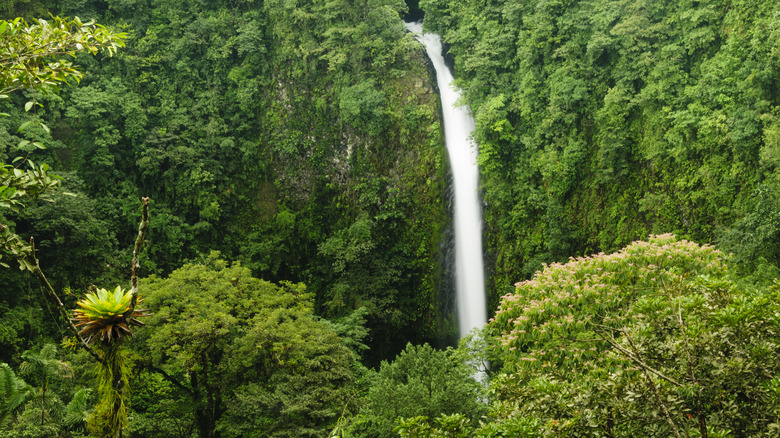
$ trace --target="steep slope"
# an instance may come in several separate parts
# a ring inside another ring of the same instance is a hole
[[[492,249],[494,297],[511,289],[509,284],[538,270],[543,262],[564,260],[570,256],[613,250],[650,233],[671,232],[703,243],[719,239],[726,249],[736,252],[744,261],[762,258],[777,264],[779,228],[775,225],[780,139],[780,96],[776,85],[780,76],[780,29],[777,3],[770,0],[696,2],[605,0],[501,0],[493,2],[422,0],[426,27],[441,34],[454,60],[455,73],[475,114],[489,230],[488,247]]]
[[[437,303],[441,281],[439,245],[448,223],[446,192],[446,161],[441,139],[437,101],[420,46],[404,32],[401,17],[406,8],[403,2],[229,1],[188,2],[162,1],[116,1],[50,2],[49,9],[56,14],[81,17],[129,31],[128,47],[113,59],[78,59],[88,73],[79,86],[59,97],[42,98],[46,106],[38,112],[52,128],[47,159],[59,171],[71,171],[83,184],[83,192],[95,201],[95,216],[120,240],[112,245],[129,247],[138,196],[152,197],[152,218],[150,240],[143,264],[147,273],[167,274],[189,260],[197,260],[213,248],[253,269],[253,274],[272,281],[303,281],[315,293],[318,314],[335,319],[365,305],[372,334],[370,361],[386,357],[409,341],[446,337],[445,319]],[[18,140],[12,130],[26,117],[17,106],[7,105],[14,116],[3,125],[3,144],[10,152]],[[18,226],[35,235],[35,225],[18,218]],[[64,254],[68,241],[57,246]]]

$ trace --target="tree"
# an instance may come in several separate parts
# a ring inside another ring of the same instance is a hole
[[[384,114],[383,107],[385,99],[384,93],[376,88],[376,85],[373,80],[367,80],[356,85],[344,88],[341,92],[339,106],[341,119],[347,124],[357,131],[363,134],[376,135],[380,134],[387,120]]]
[[[23,361],[20,366],[20,373],[33,376],[41,381],[40,397],[41,399],[41,425],[43,425],[45,420],[46,402],[46,393],[49,380],[52,377],[69,378],[73,376],[73,371],[68,363],[57,358],[57,347],[53,344],[45,344],[38,354],[30,350],[23,352],[22,357]]]
[[[54,385],[52,385],[52,392],[46,396],[46,415],[43,423],[39,420],[40,414],[38,405],[42,394],[36,393],[31,387],[29,396],[23,404],[18,407],[19,413],[14,415],[14,422],[4,421],[0,426],[0,434],[5,438],[34,438],[69,437],[82,436],[87,419],[91,413],[89,397],[90,390],[83,388],[75,392],[67,406],[63,403],[58,393],[54,391]]]
[[[135,348],[144,357],[137,363],[148,372],[161,375],[189,401],[184,408],[190,410],[201,438],[256,435],[269,436],[321,436],[336,419],[349,398],[349,388],[354,378],[352,367],[358,362],[330,327],[314,319],[312,298],[301,284],[284,283],[277,285],[251,277],[250,271],[237,263],[229,264],[213,253],[201,263],[185,265],[166,278],[151,277],[144,282],[145,298],[153,314],[146,326],[137,332]]]
[[[408,343],[406,347],[392,362],[383,361],[378,372],[370,381],[365,407],[352,423],[351,431],[355,436],[376,437],[391,437],[399,419],[417,417],[418,427],[420,422],[428,424],[425,428],[435,419],[447,422],[448,418],[457,423],[464,419],[474,427],[485,408],[480,399],[481,384],[477,382],[471,368],[455,358],[451,349],[446,351],[437,350],[426,344],[415,346]]]
[[[443,414],[435,418],[436,426],[431,426],[429,418],[425,416],[419,416],[411,418],[398,418],[399,425],[394,429],[401,438],[467,438],[473,435],[473,428],[472,423],[468,418],[461,414],[453,414],[449,415]]]
[[[33,99],[25,104],[25,111],[29,111],[36,106],[36,93],[59,91],[58,85],[67,82],[70,77],[78,81],[83,74],[65,57],[74,57],[79,52],[85,51],[94,54],[103,49],[110,55],[124,45],[125,34],[111,32],[93,22],[84,23],[77,18],[69,20],[54,16],[51,21],[39,19],[30,24],[20,17],[10,21],[0,20],[0,98],[7,98],[9,93],[22,89],[29,90]],[[0,207],[16,209],[22,206],[25,199],[40,197],[59,185],[59,181],[48,173],[49,167],[45,163],[37,165],[25,156],[16,158],[14,166],[2,163],[0,169]],[[0,223],[0,249],[18,260],[21,269],[33,269],[28,259],[32,249],[5,225]],[[23,131],[36,124],[48,132],[48,127],[36,118],[19,126],[19,131]],[[29,145],[39,148],[45,147],[39,142],[23,140],[17,145],[21,150]],[[26,163],[28,170],[21,168]]]
[[[776,26],[776,4],[773,0],[694,2],[607,0],[552,2],[543,0],[490,2],[441,0],[421,0],[426,29],[440,33],[453,62],[454,74],[476,119],[475,139],[480,149],[480,178],[485,203],[486,239],[493,255],[487,262],[497,299],[516,280],[529,278],[545,263],[566,261],[569,256],[615,251],[648,234],[669,232],[700,242],[713,242],[721,230],[734,228],[721,239],[737,256],[761,255],[774,264],[776,234],[771,212],[778,170],[780,100],[773,87],[780,69],[776,49],[780,36]]]
[[[58,91],[57,86],[71,78],[78,80],[84,75],[69,61],[63,57],[75,57],[76,53],[85,51],[94,55],[102,49],[112,56],[118,48],[124,47],[125,33],[112,33],[104,27],[93,22],[83,22],[77,18],[70,20],[54,16],[51,20],[37,19],[30,23],[20,17],[10,21],[0,20],[0,94],[6,95],[21,88],[33,91]]]
[[[2,427],[6,421],[16,410],[20,408],[31,395],[33,388],[22,379],[17,376],[8,364],[2,363],[0,366],[0,427]]]
[[[89,1],[57,2],[58,13],[96,17],[100,23],[132,26],[134,37],[120,55],[99,64],[83,56],[90,75],[65,98],[64,107],[44,115],[61,145],[66,164],[84,180],[84,189],[102,208],[100,219],[115,218],[109,230],[129,227],[120,212],[129,209],[127,200],[142,192],[154,199],[149,247],[142,261],[145,270],[162,277],[213,249],[253,270],[254,276],[271,281],[303,282],[316,296],[316,311],[322,316],[341,317],[364,305],[369,308],[370,348],[363,360],[374,365],[398,353],[410,338],[420,342],[435,338],[443,326],[436,318],[443,310],[435,296],[445,294],[438,262],[441,231],[446,228],[446,160],[440,138],[435,97],[422,56],[398,19],[405,8],[403,1],[282,1],[210,2],[195,8],[191,3],[168,0],[157,2]],[[325,258],[318,254],[319,247],[365,217],[370,221],[373,250],[346,267],[341,280],[332,275],[332,259],[341,257],[339,245]],[[324,304],[350,288],[354,291],[341,307],[325,308]]]
[[[486,331],[495,338],[494,349],[500,352],[502,367],[491,383],[494,422],[484,432],[515,429],[537,434],[553,433],[571,436],[649,436],[660,432],[668,436],[726,436],[736,430],[748,436],[768,436],[779,427],[775,413],[780,353],[776,337],[780,331],[778,285],[766,290],[743,290],[729,277],[723,254],[709,246],[702,246],[664,234],[633,244],[616,253],[575,259],[565,264],[550,264],[533,279],[516,284],[516,292],[505,295]]]
[[[84,291],[92,284],[104,284],[124,276],[127,263],[118,259],[128,257],[118,252],[117,230],[112,228],[112,224],[100,217],[101,210],[107,207],[84,195],[81,182],[71,174],[57,171],[58,176],[62,177],[60,189],[52,193],[47,200],[35,200],[25,203],[25,207],[16,214],[7,215],[14,223],[14,232],[25,240],[34,237],[40,265],[45,267],[47,276],[56,290]]]

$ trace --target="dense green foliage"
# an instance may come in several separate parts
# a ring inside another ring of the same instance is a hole
[[[19,367],[19,373],[28,378],[32,385],[28,384],[6,364],[0,364],[0,436],[7,438],[40,438],[81,436],[85,429],[88,414],[91,410],[90,388],[73,387],[74,369],[54,344],[46,344],[39,351],[27,350],[22,355],[23,361]],[[68,404],[63,402],[69,399]]]
[[[3,260],[17,259],[22,270],[0,268],[0,437],[321,437],[745,437],[768,438],[780,435],[780,300],[779,113],[780,11],[768,0],[661,1],[575,0],[421,1],[427,27],[442,33],[476,119],[488,223],[487,238],[493,297],[504,294],[486,330],[470,334],[457,349],[438,350],[421,341],[445,339],[453,322],[443,312],[440,244],[448,226],[444,159],[435,92],[419,44],[404,33],[400,18],[408,8],[398,0],[332,1],[13,0],[0,7],[0,17],[25,16],[29,21],[0,22],[0,91],[15,91],[0,103],[0,241]],[[142,256],[141,292],[152,315],[121,344],[113,341],[130,334],[128,299],[122,288],[85,295],[89,285],[124,282],[137,221],[137,197],[152,196],[151,233]],[[76,308],[75,319],[98,353],[90,357],[75,338],[67,338],[58,308]],[[65,306],[38,294],[29,275],[40,260]],[[669,232],[720,246],[734,256],[663,233],[604,255],[650,233]],[[108,28],[72,20],[30,21],[49,12],[98,20]],[[69,78],[81,79],[79,86],[52,93]],[[28,237],[34,236],[39,259],[33,258]],[[62,178],[53,177],[42,161],[52,164]]]
[[[21,209],[36,201],[54,201],[53,191],[61,185],[61,178],[50,174],[48,164],[35,164],[31,158],[31,151],[46,149],[39,137],[43,134],[51,134],[51,129],[38,117],[39,95],[57,93],[61,84],[66,84],[71,79],[78,80],[83,74],[69,59],[80,53],[106,53],[110,56],[123,46],[124,34],[114,33],[99,25],[83,22],[77,18],[70,20],[52,16],[51,20],[35,19],[28,22],[22,18],[0,21],[0,99],[9,99],[8,92],[18,97],[21,89],[28,94],[23,114],[27,120],[20,122],[15,132],[23,137],[14,139],[5,134],[0,165],[0,208],[19,214]],[[48,327],[40,321],[41,312],[35,312],[30,291],[27,287],[27,304],[21,306],[13,291],[19,292],[18,277],[4,275],[6,288],[0,308],[5,322],[2,339],[6,356],[18,354],[21,339],[20,330],[28,326],[27,344],[45,332]],[[0,259],[17,261],[20,270],[33,273],[51,288],[41,272],[32,238],[28,241],[19,235],[14,223],[0,213]],[[32,354],[29,350],[22,355],[22,369],[47,369],[48,365],[61,363],[51,357],[56,348],[51,344],[46,344],[39,355]],[[45,429],[46,387],[47,378],[45,374],[41,394],[41,428]],[[9,268],[8,264],[0,260],[0,267]],[[42,229],[59,224],[45,223]],[[58,298],[61,314],[66,313]],[[0,113],[0,117],[9,117],[8,113]]]
[[[751,242],[741,254],[777,260],[778,243],[772,216],[757,216],[778,193],[777,153],[780,139],[780,96],[776,90],[780,74],[780,30],[775,0],[657,1],[613,0],[525,0],[471,1],[421,0],[427,29],[440,33],[454,61],[455,74],[476,117],[488,228],[488,246],[493,252],[494,283],[498,294],[516,279],[528,277],[545,263],[601,251],[612,251],[649,234],[669,232],[701,242],[714,242],[721,232],[732,235],[727,250],[737,252],[742,242]],[[725,233],[734,226],[741,234]]]
[[[394,421],[399,436],[425,438],[464,437],[698,437],[774,437],[780,432],[780,344],[777,337],[780,332],[780,287],[746,288],[737,284],[729,274],[722,252],[668,235],[653,236],[646,242],[635,242],[616,253],[594,255],[544,267],[533,279],[517,283],[515,292],[504,295],[500,307],[482,334],[491,345],[481,354],[491,358],[493,365],[486,400],[490,412],[475,426],[462,411],[438,415],[423,411],[386,413],[383,418]],[[433,363],[430,359],[417,365],[422,370]]]
[[[770,437],[780,432],[778,417],[780,306],[778,285],[765,290],[744,290],[729,279],[721,252],[668,236],[655,236],[648,242],[637,242],[614,254],[589,257],[547,267],[533,279],[518,284],[516,291],[503,297],[500,307],[487,329],[495,338],[503,366],[491,383],[494,422],[486,429],[514,436],[513,430],[537,436],[608,436],[612,437],[661,436],[725,437],[730,436]]]
[[[58,86],[72,79],[79,80],[83,73],[68,59],[84,52],[95,54],[101,51],[111,56],[123,45],[124,34],[110,32],[105,28],[92,22],[86,23],[76,18],[69,20],[53,16],[51,20],[37,19],[29,23],[21,17],[10,20],[0,20],[0,100],[8,100],[9,94],[23,90],[30,95],[23,107],[26,120],[20,123],[14,133],[23,135],[14,146],[10,143],[13,139],[6,134],[0,154],[0,208],[18,212],[26,201],[49,198],[52,191],[60,185],[59,179],[49,174],[49,164],[37,164],[29,157],[32,151],[45,148],[40,138],[43,133],[50,134],[51,130],[37,115],[38,95],[59,92]],[[18,262],[21,270],[31,270],[35,260],[31,243],[24,242],[7,224],[7,219],[0,215],[0,266],[8,268],[8,264],[2,261],[4,254]],[[6,150],[17,156],[5,163]],[[0,113],[0,117],[9,117],[8,113]]]
[[[473,377],[474,371],[463,362],[455,359],[452,350],[442,351],[433,349],[429,344],[417,346],[408,344],[405,350],[400,353],[392,363],[382,362],[379,371],[371,380],[363,408],[351,426],[350,436],[372,438],[380,438],[397,436],[394,432],[398,419],[408,417],[421,417],[433,419],[441,415],[461,414],[467,423],[476,424],[484,410],[484,406],[479,400],[482,387]]]
[[[419,46],[404,32],[400,18],[407,6],[398,1],[249,2],[111,1],[50,2],[50,12],[92,19],[128,33],[127,47],[113,58],[78,58],[85,72],[81,85],[58,96],[39,96],[37,114],[52,132],[34,132],[50,149],[39,153],[57,170],[71,172],[72,188],[90,214],[73,218],[75,229],[97,226],[102,236],[75,236],[71,244],[101,249],[69,271],[50,274],[56,284],[82,289],[92,275],[120,278],[125,263],[114,255],[130,245],[138,196],[152,197],[151,236],[141,264],[146,272],[163,275],[214,250],[242,262],[257,275],[272,281],[304,281],[315,295],[317,312],[327,317],[343,317],[359,307],[367,307],[371,350],[365,359],[374,364],[402,349],[407,340],[437,340],[450,335],[437,302],[440,293],[439,243],[448,222],[445,198],[446,175],[436,99]],[[10,104],[4,111],[11,115],[0,128],[0,147],[10,151],[21,140],[33,139],[14,130],[30,117]],[[28,235],[43,234],[47,221],[15,216],[12,220]],[[50,251],[61,252],[67,236],[48,240]]]
[[[160,414],[159,400],[184,398],[187,402],[175,406],[182,411],[162,411],[164,418],[178,417],[179,421],[189,419],[191,426],[178,426],[197,431],[199,438],[253,436],[282,437],[323,436],[348,402],[357,360],[331,327],[313,318],[313,297],[302,284],[284,283],[279,286],[251,277],[249,269],[218,260],[215,253],[202,264],[185,265],[165,279],[153,277],[141,285],[153,316],[147,319],[147,326],[137,331],[134,349],[139,355],[137,366],[152,375],[143,380],[147,386],[138,390],[143,393],[156,390],[161,392],[133,406],[140,417],[153,417]],[[142,420],[149,427],[137,431],[139,437],[169,437],[170,431]],[[163,377],[162,381],[153,379],[155,375]]]

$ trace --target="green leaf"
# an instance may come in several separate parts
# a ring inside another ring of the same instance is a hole
[[[29,127],[32,123],[32,121],[26,121],[28,122],[24,122],[17,130],[17,133],[21,132]]]
[[[25,112],[29,112],[33,105],[33,101],[28,101],[25,105]]]

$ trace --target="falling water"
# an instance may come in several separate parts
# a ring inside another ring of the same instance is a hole
[[[454,207],[456,259],[455,267],[458,317],[460,334],[464,335],[474,328],[483,326],[486,321],[486,312],[482,250],[482,233],[481,210],[478,187],[477,145],[470,139],[476,125],[468,107],[464,105],[457,106],[456,103],[460,97],[460,91],[452,84],[453,77],[442,56],[442,45],[438,34],[422,34],[422,25],[418,23],[405,23],[407,28],[423,43],[436,71],[442,109],[445,134],[445,142],[452,168],[455,194]]]

